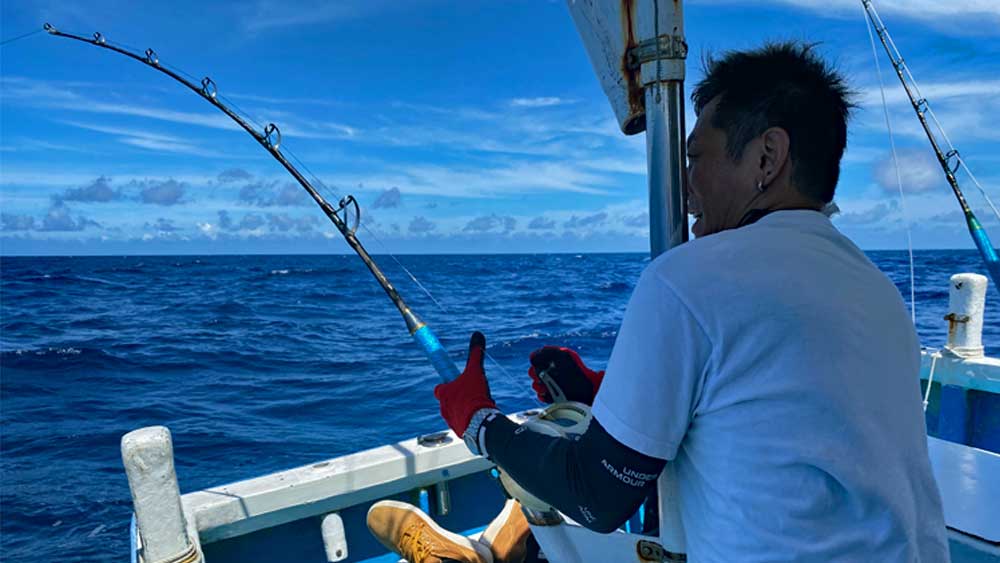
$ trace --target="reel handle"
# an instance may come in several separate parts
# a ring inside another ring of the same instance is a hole
[[[551,362],[549,368],[540,371],[537,375],[547,390],[552,400],[553,405],[569,402],[565,393],[550,374],[551,370],[555,368],[555,363]]]

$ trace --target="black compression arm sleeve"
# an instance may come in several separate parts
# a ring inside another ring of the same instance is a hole
[[[501,415],[484,423],[486,449],[488,456],[524,488],[589,529],[602,533],[608,533],[618,528],[634,513],[655,486],[656,480],[667,462],[637,452],[617,442],[594,418],[584,433],[578,437],[552,437],[522,427]]]

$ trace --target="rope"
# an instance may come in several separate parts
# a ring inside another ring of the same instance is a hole
[[[889,138],[894,169],[897,182],[900,203],[906,227],[908,250],[910,282],[910,310],[912,323],[916,326],[915,273],[914,258],[910,217],[907,210],[897,153],[890,118],[877,50],[872,29],[872,24],[869,20],[866,12],[864,16],[867,30],[870,40],[880,88],[883,110]]]
[[[21,35],[0,41],[0,46],[4,46],[11,43],[15,42],[45,31],[42,27],[39,29],[25,33]]]
[[[925,393],[923,401],[923,410],[926,412],[929,402],[936,365],[937,360],[942,357],[940,352],[934,352],[931,356],[932,360]]]

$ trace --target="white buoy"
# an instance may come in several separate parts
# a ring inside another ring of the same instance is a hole
[[[984,355],[982,337],[985,303],[988,280],[985,276],[971,273],[962,273],[950,277],[949,313],[944,317],[949,323],[948,339],[946,347],[955,354],[965,358],[978,358]]]
[[[328,563],[336,563],[348,559],[348,548],[345,530],[342,519],[337,513],[330,513],[323,517],[321,524],[321,531],[326,555]]]
[[[169,430],[161,425],[135,430],[123,436],[121,443],[122,456],[132,496],[138,530],[142,541],[144,562],[200,561],[195,547],[188,537],[174,464],[171,436]]]

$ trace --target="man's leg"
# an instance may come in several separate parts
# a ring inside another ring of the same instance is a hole
[[[367,524],[373,535],[388,549],[398,554],[410,563],[493,563],[494,559],[488,547],[478,542],[445,530],[432,521],[430,517],[412,505],[395,501],[382,501],[373,505],[368,513]]]

